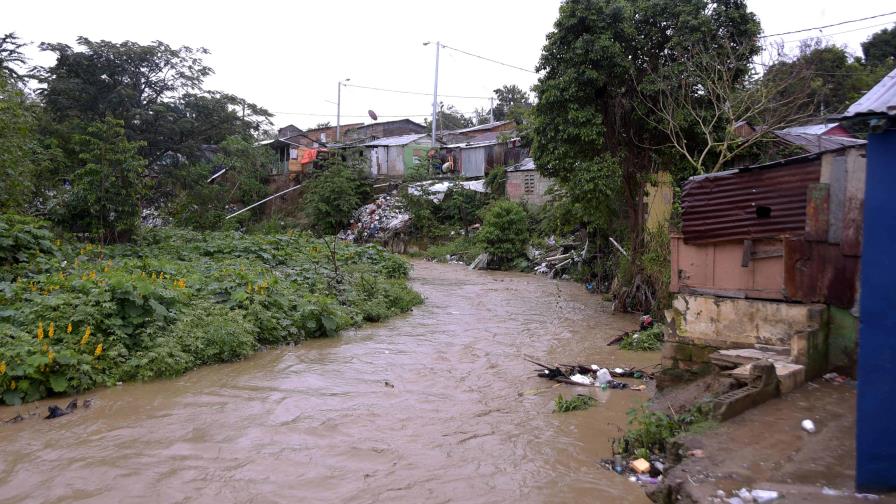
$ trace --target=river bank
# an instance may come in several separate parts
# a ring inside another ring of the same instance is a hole
[[[314,500],[328,502],[492,502],[507,499],[523,502],[566,502],[570,499],[620,503],[649,503],[640,487],[600,467],[599,460],[610,455],[610,439],[619,435],[626,422],[626,411],[649,399],[646,393],[627,390],[598,391],[599,404],[589,410],[563,414],[551,413],[558,389],[535,393],[546,386],[522,356],[538,356],[552,362],[587,360],[610,366],[650,366],[659,361],[659,354],[628,352],[604,345],[607,339],[637,324],[637,317],[612,313],[609,304],[586,292],[581,285],[517,273],[473,272],[462,266],[415,261],[410,283],[427,301],[405,315],[326,338],[258,353],[240,362],[202,368],[177,378],[103,389],[81,397],[93,397],[93,407],[55,420],[0,425],[4,456],[0,461],[0,502],[127,500],[131,502],[177,501],[187,495],[197,502],[293,502]],[[0,408],[3,418],[12,417],[18,408]],[[564,396],[577,391],[562,385]]]

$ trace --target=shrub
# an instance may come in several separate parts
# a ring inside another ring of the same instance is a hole
[[[620,343],[620,348],[625,350],[640,351],[656,351],[661,348],[664,336],[663,331],[663,325],[657,324],[647,330],[641,331],[626,335]]]
[[[494,168],[485,176],[485,185],[491,194],[495,196],[502,197],[506,195],[506,184],[507,178],[505,169],[502,165]]]
[[[257,347],[255,336],[257,329],[247,320],[243,311],[230,309],[222,305],[201,301],[190,306],[180,317],[172,329],[172,335],[190,357],[194,359],[196,364],[207,364],[239,360],[251,354]]]
[[[524,255],[529,237],[526,210],[518,204],[507,200],[499,200],[485,209],[482,226],[477,236],[477,240],[482,244],[484,251],[490,254],[498,264],[507,264]]]
[[[349,222],[354,211],[369,199],[372,193],[372,188],[369,180],[362,171],[362,167],[347,164],[336,158],[332,158],[326,162],[325,170],[317,174],[307,183],[303,200],[303,208],[313,230],[320,234],[336,234]]]
[[[629,428],[622,437],[613,441],[613,449],[614,453],[631,455],[639,451],[642,455],[645,450],[650,453],[661,454],[665,453],[667,443],[682,432],[707,428],[711,423],[711,405],[707,403],[701,403],[683,413],[670,415],[652,411],[643,405],[639,408],[633,408],[628,411],[628,422]]]

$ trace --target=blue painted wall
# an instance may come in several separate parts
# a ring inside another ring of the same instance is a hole
[[[876,492],[896,490],[896,129],[890,129],[869,135],[864,220],[863,252],[861,267],[861,323],[859,335],[857,422],[857,467],[856,486],[859,491]]]

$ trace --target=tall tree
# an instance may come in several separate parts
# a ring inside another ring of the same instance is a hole
[[[495,121],[515,120],[518,124],[522,122],[524,113],[532,106],[532,104],[528,93],[516,85],[506,85],[494,90],[494,92],[499,102],[494,106],[493,112]]]
[[[3,78],[18,85],[22,85],[29,76],[23,72],[23,68],[27,63],[27,58],[20,50],[28,44],[21,42],[15,31],[4,35],[0,36],[0,78]]]
[[[0,211],[21,210],[28,199],[30,188],[35,137],[35,122],[23,92],[11,83],[4,75],[0,74]]]
[[[862,95],[879,80],[876,73],[841,47],[829,45],[818,38],[801,43],[797,56],[771,64],[764,73],[764,80],[768,82],[781,83],[772,85],[780,87],[780,99],[787,99],[791,97],[804,95],[807,91],[813,99],[805,103],[804,114],[817,118],[842,112]],[[803,73],[801,78],[793,77]]]
[[[631,259],[636,275],[639,267],[644,214],[644,188],[651,175],[661,166],[671,166],[681,159],[666,151],[649,148],[664,143],[665,133],[639,114],[640,97],[655,103],[658,85],[663,85],[648,77],[661,68],[679,66],[693,47],[730,47],[747,56],[756,52],[739,48],[756,46],[760,27],[756,16],[748,11],[744,0],[568,0],[561,4],[559,16],[547,38],[537,69],[542,74],[534,88],[537,100],[529,117],[533,159],[543,174],[556,178],[558,185],[571,187],[586,172],[593,174],[587,178],[607,185],[603,193],[616,195],[620,199],[594,202],[602,207],[598,213],[609,216],[618,211],[625,220]],[[749,60],[730,63],[747,72]],[[604,222],[602,227],[607,228],[612,222]],[[592,226],[592,236],[599,230]]]
[[[896,24],[892,27],[883,29],[871,35],[861,46],[866,64],[872,66],[885,66],[889,72],[896,64]]]
[[[465,115],[453,105],[449,104],[440,103],[436,126],[438,132],[467,128],[475,125],[473,120]],[[424,124],[427,128],[431,127],[431,121],[425,118]]]
[[[40,70],[39,76],[45,87],[40,93],[54,124],[77,129],[79,123],[90,123],[113,117],[123,122],[125,133],[129,141],[142,143],[140,154],[153,165],[169,153],[187,157],[196,156],[198,145],[217,143],[234,134],[251,135],[259,132],[269,124],[270,112],[231,94],[209,91],[203,88],[204,79],[214,72],[201,59],[209,52],[203,48],[173,47],[159,41],[144,45],[129,41],[119,42],[95,41],[79,36],[77,49],[61,43],[42,43],[39,48],[56,54],[55,65]]]

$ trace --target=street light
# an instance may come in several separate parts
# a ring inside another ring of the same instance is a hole
[[[437,97],[438,87],[439,54],[439,49],[441,45],[439,41],[435,41],[436,50],[435,71],[433,99],[433,105],[431,122],[432,124],[432,130],[431,147],[436,147],[436,118],[438,103]],[[430,45],[429,41],[423,43],[424,46]]]
[[[338,82],[337,101],[337,114],[336,137],[337,144],[340,140],[340,133],[341,95],[341,87],[344,85],[343,82],[347,82],[351,80],[350,77]]]

